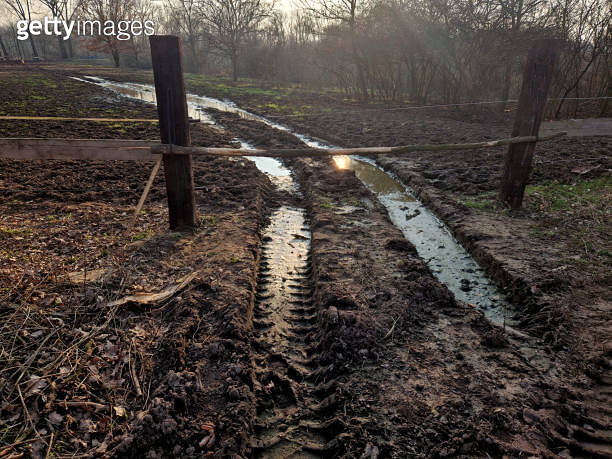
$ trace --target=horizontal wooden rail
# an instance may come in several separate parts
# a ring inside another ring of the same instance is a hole
[[[285,158],[305,156],[326,156],[360,154],[371,154],[375,155],[386,154],[397,154],[418,151],[468,150],[522,143],[551,140],[566,135],[565,131],[542,137],[532,136],[516,137],[491,141],[457,144],[418,144],[388,147],[325,148],[309,148],[287,149],[244,149],[201,147],[196,146],[184,147],[173,145],[162,145],[158,144],[152,147],[152,152],[158,154],[181,154],[204,155],[281,157]]]
[[[278,149],[244,149],[201,147],[196,146],[186,147],[174,145],[162,145],[155,141],[113,140],[53,139],[0,138],[0,158],[23,159],[98,160],[158,160],[161,154],[232,156],[280,157],[287,158],[305,156],[317,157],[335,155],[368,154],[368,155],[397,154],[419,151],[467,150],[530,142],[549,140],[563,136],[564,132],[541,137],[528,136],[473,143],[455,144],[419,144],[389,147],[332,148],[328,149],[318,148]]]
[[[13,120],[36,121],[79,121],[102,122],[129,123],[130,122],[159,123],[158,119],[129,118],[90,118],[68,117],[39,116],[18,116],[0,115],[0,120]]]
[[[123,140],[93,140],[71,139],[43,139],[21,138],[0,138],[0,158],[21,159],[25,160],[44,159],[71,160],[151,160],[158,159],[159,155],[154,155],[151,151],[152,146],[159,145],[159,141]]]

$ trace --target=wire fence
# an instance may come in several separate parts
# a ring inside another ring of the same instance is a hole
[[[329,113],[338,114],[377,112],[409,111],[410,110],[422,110],[440,108],[454,108],[468,106],[493,105],[498,105],[504,103],[510,103],[508,104],[518,103],[518,99],[510,99],[505,101],[501,100],[496,100],[480,101],[443,104],[413,105],[408,105],[396,107],[370,107],[364,106],[356,107],[352,110],[329,110]],[[612,100],[612,97],[604,96],[600,97],[548,98],[547,104],[557,101],[580,101],[603,100]],[[322,112],[315,112],[308,114],[266,115],[267,117],[279,119],[286,118],[305,118],[311,116],[316,116]]]

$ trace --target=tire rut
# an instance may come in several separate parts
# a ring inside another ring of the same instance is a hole
[[[269,458],[282,458],[295,457],[312,458],[332,455],[337,442],[333,435],[338,429],[338,423],[333,417],[336,396],[334,384],[321,384],[318,378],[320,371],[316,347],[318,326],[316,309],[313,301],[312,268],[310,256],[310,229],[303,209],[283,205],[271,215],[270,223],[265,232],[255,301],[253,325],[257,336],[255,346],[255,365],[258,382],[257,401],[256,439],[252,445],[254,457]]]
[[[591,391],[584,394],[583,408],[586,413],[569,426],[571,439],[570,443],[572,452],[580,457],[607,458],[612,458],[612,425],[610,421],[612,417],[612,369],[608,371],[598,377],[597,385]]]

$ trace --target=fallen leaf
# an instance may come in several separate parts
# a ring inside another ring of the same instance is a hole
[[[48,416],[48,420],[51,424],[56,425],[60,425],[63,420],[63,416],[58,413],[54,411]]]

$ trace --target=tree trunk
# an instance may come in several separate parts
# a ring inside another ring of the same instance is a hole
[[[114,46],[111,51],[111,52],[115,67],[118,68],[120,67],[120,55],[118,49],[117,50]]]
[[[511,62],[508,60],[505,66],[503,86],[500,100],[501,100],[499,107],[499,111],[503,113],[506,109],[509,97],[511,84],[512,68]]]
[[[239,73],[239,61],[238,54],[237,52],[233,52],[231,56],[232,66],[232,78],[234,82],[238,81]]]
[[[29,40],[31,45],[33,58],[34,60],[38,60],[39,57],[34,38],[32,34],[30,34]]]
[[[1,36],[0,37],[0,50],[2,51],[2,55],[6,58],[8,59],[8,53]]]
[[[57,40],[58,38],[58,42],[61,58],[63,60],[67,59],[68,56],[66,48],[63,37],[58,35]]]
[[[74,52],[71,38],[70,37],[67,41],[68,53],[70,59],[73,59],[74,57]]]
[[[358,53],[356,42],[356,38],[354,28],[352,25],[351,30],[351,44],[353,56],[354,63],[356,67],[358,79],[359,89],[361,96],[360,98],[365,101],[368,99],[368,90],[364,72],[361,60]]]
[[[188,42],[189,42],[189,46],[192,57],[192,68],[194,72],[195,73],[199,73],[201,69],[199,55],[198,57],[197,50],[197,45],[193,36],[194,35],[190,35]]]

